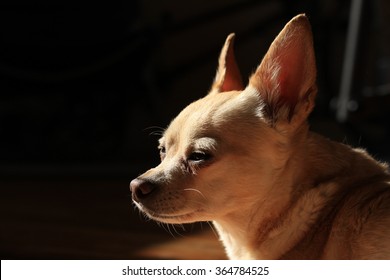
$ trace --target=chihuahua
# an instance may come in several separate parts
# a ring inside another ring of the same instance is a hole
[[[161,163],[130,182],[133,201],[140,210],[156,221],[174,224],[201,221],[212,221],[230,259],[390,259],[390,175],[387,171],[387,165],[376,161],[362,149],[355,149],[343,144],[334,142],[309,131],[307,118],[313,107],[317,91],[315,58],[310,23],[304,14],[295,17],[286,25],[273,42],[262,61],[250,78],[247,86],[243,85],[233,50],[234,33],[228,36],[220,55],[217,73],[209,93],[203,98],[187,106],[170,124],[159,141]]]

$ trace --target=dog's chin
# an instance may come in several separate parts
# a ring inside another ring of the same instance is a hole
[[[187,212],[179,213],[169,213],[169,214],[157,212],[145,207],[141,204],[137,203],[135,203],[141,212],[142,212],[152,219],[159,222],[173,224],[177,224],[190,223],[200,221],[200,217],[203,210],[200,209],[190,210]]]
[[[157,221],[165,223],[173,224],[177,224],[190,223],[199,221],[199,219],[197,219],[198,213],[199,215],[200,209],[195,211],[183,214],[176,214],[178,215],[173,214],[165,215],[167,214],[162,214],[146,212],[147,215],[151,218]]]

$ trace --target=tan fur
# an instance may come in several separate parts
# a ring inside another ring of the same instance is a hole
[[[364,151],[331,141],[309,131],[306,119],[314,106],[316,71],[310,26],[305,15],[299,15],[288,23],[275,40],[260,65],[251,77],[247,88],[243,87],[233,52],[233,35],[229,36],[221,53],[216,78],[209,94],[185,108],[171,123],[160,140],[162,163],[132,181],[130,185],[135,204],[152,219],[168,223],[186,223],[200,221],[213,221],[229,258],[234,259],[390,259],[390,191],[387,165],[377,162]]]

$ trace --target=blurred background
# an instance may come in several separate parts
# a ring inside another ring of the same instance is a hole
[[[170,120],[188,103],[205,95],[214,77],[219,53],[227,34],[236,32],[236,56],[244,77],[248,77],[257,66],[272,41],[286,22],[299,13],[306,13],[311,21],[317,58],[319,91],[316,108],[310,119],[312,129],[334,139],[355,146],[363,146],[379,160],[390,159],[389,139],[390,91],[390,2],[383,0],[353,1],[320,0],[316,1],[250,0],[177,1],[130,0],[118,1],[113,0],[100,5],[84,4],[80,1],[31,2],[15,1],[0,5],[0,211],[1,215],[0,254],[1,259],[127,259],[224,258],[223,250],[209,225],[199,224],[178,228],[159,226],[143,217],[132,206],[128,185],[130,180],[158,162],[155,132],[167,126]]]

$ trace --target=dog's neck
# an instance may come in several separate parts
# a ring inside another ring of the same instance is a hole
[[[261,197],[256,197],[254,193],[254,199],[249,203],[240,203],[240,209],[232,212],[225,216],[220,217],[213,222],[225,247],[227,254],[230,259],[273,259],[278,257],[274,248],[266,249],[272,245],[266,243],[269,239],[269,235],[273,229],[277,227],[288,211],[291,203],[292,192],[295,179],[297,177],[296,170],[302,170],[296,165],[294,169],[286,168],[272,174],[273,179],[267,193],[262,193]],[[259,246],[264,248],[260,250]]]
[[[261,201],[261,207],[247,206],[245,209],[244,207],[237,213],[231,213],[213,222],[221,240],[225,247],[229,259],[269,259],[273,257],[268,255],[267,251],[261,250],[253,250],[255,244],[259,243],[260,239],[266,239],[269,230],[275,226],[274,222],[279,220],[278,217],[279,213],[284,213],[283,209],[272,207],[271,204],[274,206],[287,205],[287,202],[283,201],[289,199],[286,197],[284,198],[280,197],[279,202],[275,201],[273,203],[270,201]],[[265,212],[269,209],[268,213]]]
[[[291,196],[288,192],[278,192],[277,186],[273,191],[276,195],[266,195],[267,200],[259,198],[251,204],[243,204],[240,210],[229,214],[214,221],[214,225],[230,259],[274,259],[280,256],[274,254],[278,251],[273,248],[273,238],[270,238],[274,229],[278,227],[280,222],[288,212]],[[274,232],[274,236],[279,235],[279,233]],[[270,245],[268,241],[272,241]],[[285,188],[278,188],[281,190]]]
[[[290,203],[292,190],[296,179],[303,168],[297,164],[301,165],[306,161],[302,160],[296,163],[290,160],[293,153],[298,152],[288,147],[285,151],[281,151],[282,156],[277,156],[271,151],[270,156],[275,158],[273,164],[267,164],[270,166],[268,179],[265,177],[261,178],[261,182],[252,182],[255,184],[262,184],[266,186],[256,186],[256,189],[263,190],[258,193],[254,192],[252,201],[239,202],[240,207],[233,210],[225,216],[218,218],[213,222],[225,247],[227,254],[230,259],[260,259],[273,258],[276,256],[270,256],[266,250],[258,250],[257,246],[267,239],[267,235],[280,219],[287,209]],[[304,139],[306,139],[307,129],[305,128],[300,131],[295,140],[294,149],[304,149]],[[283,141],[283,137],[279,136],[278,141]],[[264,166],[264,162],[259,162],[259,166]],[[276,150],[276,148],[270,148],[269,151]],[[252,252],[253,248],[257,249]]]

